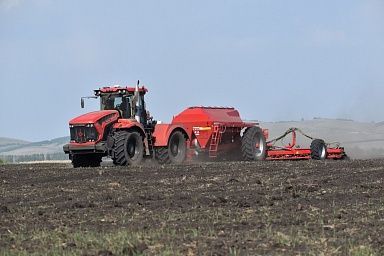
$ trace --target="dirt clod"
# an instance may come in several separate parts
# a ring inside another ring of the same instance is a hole
[[[2,205],[0,205],[0,213],[10,213],[10,209],[6,206]]]

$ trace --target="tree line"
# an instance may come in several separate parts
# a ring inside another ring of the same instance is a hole
[[[55,152],[57,153],[42,154],[22,155],[4,155],[0,156],[0,163],[16,163],[25,162],[40,161],[61,160],[68,160],[68,155],[62,152]]]

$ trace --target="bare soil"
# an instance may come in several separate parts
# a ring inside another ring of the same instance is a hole
[[[74,169],[68,164],[0,165],[0,255],[24,254],[136,255],[251,255],[260,254],[277,255],[318,254],[333,255],[384,255],[384,160],[355,160],[351,161],[295,161],[273,162],[226,162],[196,163],[184,165],[155,165],[150,163],[137,167],[114,167],[86,168]]]

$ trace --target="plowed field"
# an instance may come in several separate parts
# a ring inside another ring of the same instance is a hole
[[[156,165],[147,163],[139,167],[120,167],[106,166],[98,168],[84,168],[74,169],[68,164],[0,165],[0,254],[108,255],[271,255],[323,254],[328,255],[384,255],[384,160],[356,160],[352,161],[299,161],[277,162],[228,162],[196,163],[184,165]]]

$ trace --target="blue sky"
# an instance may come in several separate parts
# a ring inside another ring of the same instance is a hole
[[[169,122],[174,115],[191,105],[234,106],[239,110],[243,118],[267,121],[310,119],[314,117],[349,118],[360,121],[384,121],[384,1],[378,0],[301,1],[297,0],[193,0],[112,1],[36,0],[0,0],[0,137],[11,137],[35,141],[68,135],[68,120],[77,115],[97,108],[96,102],[88,101],[84,110],[80,108],[80,96],[92,95],[92,90],[107,85],[134,85],[137,78],[148,87],[147,105],[155,119]]]

